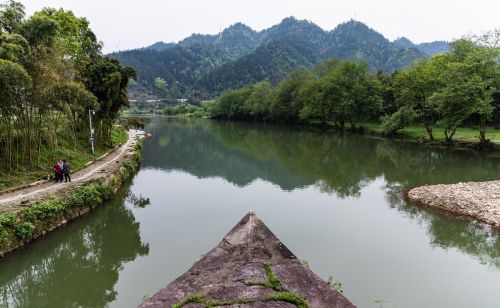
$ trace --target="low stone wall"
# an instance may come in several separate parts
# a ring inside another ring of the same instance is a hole
[[[418,204],[452,213],[458,215],[472,218],[491,225],[500,229],[500,180],[496,181],[482,182],[473,182],[444,185],[431,185],[414,188],[407,192],[407,199]]]
[[[40,238],[52,231],[89,212],[111,198],[114,194],[139,168],[142,157],[141,151],[142,145],[139,141],[132,152],[123,159],[119,168],[115,168],[103,178],[85,183],[86,184],[69,191],[61,196],[47,199],[28,206],[20,211],[0,214],[0,258],[22,247],[32,241]]]

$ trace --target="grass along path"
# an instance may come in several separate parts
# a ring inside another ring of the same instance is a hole
[[[52,168],[55,158],[66,158],[70,163],[72,170],[76,172],[84,167],[87,162],[94,160],[107,152],[113,148],[123,144],[127,141],[128,135],[126,130],[118,126],[114,126],[112,130],[111,139],[111,143],[112,147],[96,147],[94,156],[90,151],[90,147],[80,145],[75,149],[71,140],[59,140],[59,148],[54,152],[47,147],[42,147],[42,158],[30,172],[22,169],[9,173],[0,171],[0,193],[4,190],[21,186],[47,178],[52,175]]]
[[[72,182],[62,183],[46,182],[42,184],[12,192],[0,195],[0,213],[16,211],[23,208],[25,206],[57,194],[61,194],[65,191],[105,177],[116,168],[120,168],[122,164],[118,164],[125,157],[134,151],[134,148],[138,138],[142,138],[145,132],[131,129],[128,133],[128,140],[119,148],[108,155],[72,175]]]

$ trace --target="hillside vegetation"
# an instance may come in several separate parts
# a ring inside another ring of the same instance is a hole
[[[372,73],[366,63],[352,60],[329,60],[311,70],[298,69],[274,87],[268,80],[224,92],[208,109],[213,117],[227,119],[316,124],[344,129],[348,123],[350,128],[356,131],[368,129],[390,135],[396,134],[404,129],[406,136],[425,136],[432,142],[438,136],[448,142],[452,142],[457,130],[463,135],[473,136],[483,146],[490,144],[487,134],[487,126],[493,126],[500,129],[500,49],[487,43],[499,41],[484,37],[477,39],[461,39],[452,43],[450,52],[419,60],[406,69],[389,74],[381,72]],[[458,129],[465,125],[474,128],[476,134],[471,134],[471,130]],[[435,132],[436,127],[440,129],[439,134]],[[497,132],[490,135],[499,136]],[[498,33],[491,33],[498,37]]]
[[[235,24],[216,35],[205,35],[195,34],[175,44],[158,42],[148,48],[113,53],[109,56],[120,60],[124,64],[136,68],[139,81],[131,86],[131,95],[138,100],[150,97],[174,99],[181,97],[200,99],[213,97],[222,91],[265,80],[275,85],[297,68],[310,69],[325,60],[334,57],[340,59],[352,59],[366,62],[371,72],[379,70],[390,72],[406,67],[418,59],[425,58],[447,50],[447,42],[432,43],[428,45],[410,43],[406,46],[388,40],[382,35],[360,22],[352,20],[341,24],[331,31],[326,31],[311,22],[290,17],[283,20],[280,24],[258,32],[240,23]]]

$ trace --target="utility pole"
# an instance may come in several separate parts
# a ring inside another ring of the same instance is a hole
[[[95,154],[94,145],[94,129],[92,127],[92,115],[95,115],[95,111],[90,109],[89,110],[89,114],[90,132],[90,139],[92,151],[93,156]]]

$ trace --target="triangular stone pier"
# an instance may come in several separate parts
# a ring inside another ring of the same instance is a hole
[[[315,307],[320,308],[355,307],[345,297],[330,286],[299,261],[294,255],[267,227],[254,213],[250,212],[231,230],[217,246],[196,263],[185,273],[139,306],[143,308],[150,307],[184,307],[188,308],[203,307],[242,307],[246,308],[271,307]]]

